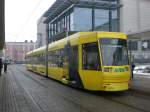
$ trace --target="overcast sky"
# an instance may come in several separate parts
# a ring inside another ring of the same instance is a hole
[[[33,40],[34,42],[36,41],[37,33],[37,21],[42,15],[56,0],[5,0],[5,26],[6,38],[6,42],[22,42],[26,40]]]

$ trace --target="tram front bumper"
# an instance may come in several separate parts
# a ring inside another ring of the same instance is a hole
[[[116,82],[110,83],[111,82],[107,83],[104,83],[103,86],[102,86],[104,91],[124,91],[129,89],[129,87],[128,82],[120,82],[114,83]]]

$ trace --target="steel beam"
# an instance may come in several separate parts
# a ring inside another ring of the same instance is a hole
[[[4,8],[5,4],[4,6],[5,2],[4,0],[0,0],[0,50],[2,50],[5,42],[5,19]]]

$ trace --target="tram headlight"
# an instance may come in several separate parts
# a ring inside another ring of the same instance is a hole
[[[112,68],[110,67],[106,67],[102,70],[105,72],[112,72]]]
[[[129,68],[127,67],[125,67],[125,71],[129,71]]]

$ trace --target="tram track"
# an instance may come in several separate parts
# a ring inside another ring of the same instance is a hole
[[[145,112],[149,112],[149,110],[146,110],[142,108],[136,106],[132,104],[128,104],[128,103],[121,101],[123,100],[118,100],[118,98],[114,98],[114,96],[109,96],[109,94],[104,95],[106,94],[102,94],[96,93],[97,94],[93,93],[95,94],[92,93],[92,95],[100,97],[104,97],[103,98],[112,102],[113,102],[126,106],[139,111]],[[51,89],[52,89],[52,88],[50,88],[44,83],[39,79],[36,78],[32,75],[30,75],[24,71],[21,70],[21,69],[15,68],[19,71],[25,76],[33,80],[37,83],[44,87],[44,88]],[[142,94],[136,94],[138,93],[135,94],[134,92],[128,91],[127,94],[133,96],[133,97],[137,97],[138,96],[139,98],[139,95],[142,100],[143,98],[143,96],[140,95]],[[58,93],[53,87],[53,93],[54,92],[59,95],[60,95],[66,100],[68,100],[68,98],[62,94],[58,94]],[[81,108],[86,109],[86,111],[90,112],[90,111],[83,107]],[[72,101],[71,102],[75,103],[75,102],[71,100],[69,100],[69,102]],[[144,99],[146,99],[147,101],[147,99],[145,95]],[[80,103],[79,105],[78,103],[77,105],[81,107]],[[87,92],[90,93],[91,95],[91,92]],[[44,76],[43,78],[45,79]]]
[[[136,89],[130,89],[130,93],[131,95],[134,94],[136,96],[142,97],[144,99],[149,99],[150,101],[150,93],[148,92]]]
[[[108,97],[103,97],[106,99],[120,104],[124,105],[128,107],[133,108],[137,110],[139,110],[143,112],[149,112],[149,110],[145,110],[140,108],[136,106],[131,105],[124,102],[115,100],[113,98],[106,96]]]
[[[56,95],[63,97],[65,101],[66,99],[69,103],[70,102],[83,110],[86,110],[84,111],[82,112],[93,112],[86,109],[86,108],[81,106],[80,104],[76,103],[70,99],[66,98],[64,95],[60,94],[53,89],[54,94],[58,94]],[[15,68],[20,72],[26,77],[27,77],[31,79],[42,86],[43,87],[47,89],[49,88],[50,90],[51,88],[48,87],[48,86],[41,82],[41,80],[36,79],[33,77],[29,75],[23,71],[20,71],[22,70]],[[28,96],[31,96],[31,99],[36,99],[34,97],[30,95]],[[38,102],[36,102],[36,100],[33,101],[38,104]],[[30,94],[29,91],[28,94]],[[25,89],[24,90],[27,92]],[[39,104],[38,106],[40,106]],[[16,80],[17,80],[17,79],[16,78]],[[43,110],[43,112],[44,112],[44,111]]]
[[[132,96],[139,97],[143,99],[147,99],[145,100],[149,99],[150,101],[150,95],[148,94],[143,94],[146,92],[142,93],[144,92],[141,92],[131,89],[128,90],[123,92],[119,92],[119,94],[123,94],[121,93],[125,94],[123,93],[128,94],[130,94]],[[27,77],[31,78],[38,83],[39,83],[43,86],[47,88],[48,88],[46,85],[41,82],[41,80],[37,81],[38,80],[34,77],[30,75],[29,75],[25,72],[19,69],[16,70],[19,70],[21,72]],[[33,72],[29,72],[32,73],[34,73],[34,75],[37,75],[41,77],[45,80],[50,80],[48,79],[52,80],[53,80],[60,83],[59,81],[49,78],[50,79],[45,78],[45,77],[37,74]],[[115,94],[117,93],[118,94],[116,91]],[[61,84],[62,84],[62,83],[61,82]],[[98,94],[99,94],[99,93],[98,92]]]
[[[150,95],[146,93],[141,92],[134,90],[129,90],[127,93],[133,96],[139,97],[143,99],[150,100]]]

